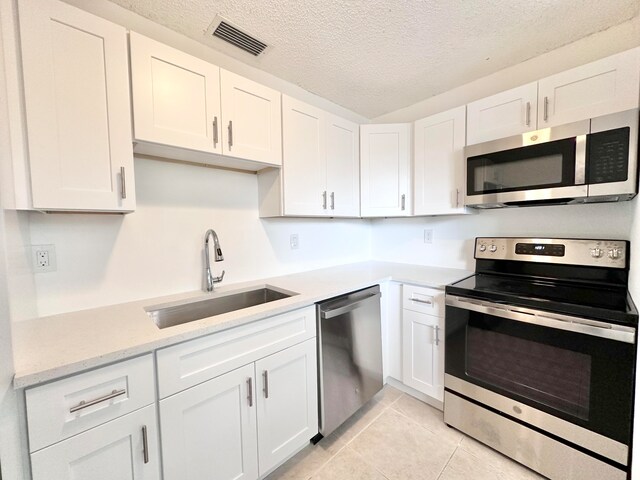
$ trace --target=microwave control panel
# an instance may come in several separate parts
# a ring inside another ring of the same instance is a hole
[[[554,263],[589,266],[599,266],[613,268],[627,268],[627,262],[628,242],[619,240],[556,239],[540,238],[496,238],[478,237],[475,242],[475,259],[508,260],[547,263]]]

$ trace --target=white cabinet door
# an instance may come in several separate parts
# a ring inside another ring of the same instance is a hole
[[[74,480],[78,479],[105,480],[160,480],[160,468],[155,406],[151,405],[31,454],[32,476],[33,480]]]
[[[223,150],[226,155],[276,165],[282,165],[282,145],[281,96],[279,92],[225,70],[221,70],[221,98],[223,118],[222,132]]]
[[[412,124],[378,124],[360,126],[361,150],[361,216],[366,217],[403,216],[409,215],[411,210],[410,199],[411,128]]]
[[[465,107],[463,106],[419,120],[415,124],[414,203],[414,215],[429,215],[465,213],[462,198],[464,194],[464,161],[465,129]]]
[[[444,351],[442,337],[442,318],[404,309],[403,314],[403,383],[415,389],[440,401],[443,401],[444,367]]]
[[[467,145],[475,144],[519,134],[536,129],[537,115],[537,95],[538,85],[536,81],[528,84],[478,100],[467,105]]]
[[[327,211],[326,164],[326,130],[325,111],[296,100],[287,96],[283,96],[283,153],[284,211],[285,215],[325,215]]]
[[[256,362],[256,373],[259,387],[257,404],[259,457],[260,475],[264,475],[309,442],[318,432],[317,378],[316,365],[316,339],[311,339]]]
[[[326,158],[328,205],[328,212],[330,216],[344,217],[342,216],[352,217],[360,215],[360,186],[359,125],[331,114],[327,114],[326,131],[327,129]]]
[[[131,49],[131,65],[135,140],[212,153],[222,153],[220,138],[220,69],[214,65],[131,31],[130,35]]]
[[[539,80],[538,109],[538,127],[543,128],[581,120],[639,107],[640,63],[640,48],[636,48]]]
[[[125,28],[117,25],[56,0],[20,0],[19,13],[33,208],[47,210],[100,211],[134,211],[135,199],[130,109],[127,41]]]
[[[164,480],[225,480],[254,479],[258,478],[254,364],[249,364],[160,401],[160,414]]]

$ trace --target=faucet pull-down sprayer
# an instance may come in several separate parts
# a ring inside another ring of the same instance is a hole
[[[213,291],[215,283],[219,283],[223,280],[225,273],[224,269],[219,277],[213,277],[211,271],[209,251],[209,240],[212,236],[214,244],[214,261],[219,262],[224,260],[218,237],[216,233],[213,229],[208,229],[205,235],[205,242],[204,246],[205,254],[205,267],[206,287],[206,291],[209,292]]]

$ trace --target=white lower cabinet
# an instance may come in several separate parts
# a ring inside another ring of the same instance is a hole
[[[318,431],[317,375],[316,370],[316,340],[312,339],[258,361],[255,365],[259,388],[257,395],[257,414],[260,475],[265,474],[284,461],[309,441]]]
[[[254,479],[258,477],[257,445],[254,364],[249,364],[160,401],[160,408],[164,480],[207,480]]]
[[[403,353],[402,380],[404,384],[439,401],[443,401],[444,385],[444,291],[408,285],[403,285],[403,320],[402,324],[403,334],[402,349]]]
[[[160,480],[159,451],[157,443],[156,416],[155,405],[150,405],[144,408],[94,428],[31,454],[32,474],[33,480],[115,480]]]
[[[311,306],[267,319],[162,349],[157,352],[160,401],[160,417],[164,480],[205,480],[256,479],[264,476],[307,444],[318,432],[316,340],[315,335],[315,308]]]

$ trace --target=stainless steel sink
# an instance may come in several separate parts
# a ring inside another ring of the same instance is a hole
[[[297,293],[266,286],[257,289],[226,294],[203,300],[193,301],[177,304],[172,304],[165,307],[150,307],[145,310],[160,329],[169,327],[238,310],[279,300],[293,296]]]

